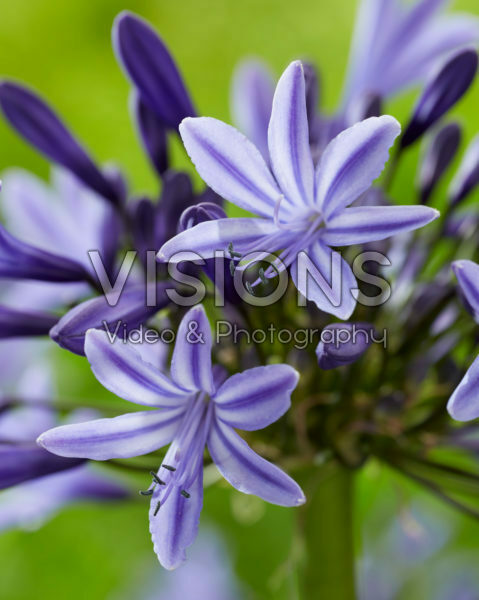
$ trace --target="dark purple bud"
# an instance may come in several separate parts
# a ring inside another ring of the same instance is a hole
[[[190,207],[183,212],[180,218],[178,229],[179,231],[183,231],[201,223],[207,221],[215,220],[223,218],[227,216],[223,208],[213,203],[204,202]]]
[[[157,172],[161,175],[168,169],[168,153],[166,128],[163,121],[143,102],[139,96],[135,93],[132,100],[134,117],[137,124],[138,132],[144,148]]]
[[[324,328],[321,334],[321,340],[317,347],[316,351],[319,367],[324,370],[329,370],[334,368],[351,364],[357,361],[366,351],[374,340],[374,327],[367,323],[337,323],[328,325]]]
[[[119,204],[120,200],[117,191],[108,178],[99,170],[85,150],[51,109],[46,105],[42,99],[31,91],[13,82],[1,82],[0,87],[0,105],[6,118],[14,129],[38,150],[51,160],[61,165],[70,171],[87,186],[114,204]]]
[[[78,305],[63,316],[50,332],[50,336],[59,346],[79,355],[84,355],[84,345],[85,335],[88,329],[105,329],[106,325],[111,336],[121,336],[145,323],[170,302],[165,290],[172,287],[172,282],[160,282],[162,283],[149,285],[141,284],[134,285],[124,290],[115,306],[109,304],[105,296],[100,296],[86,301]]]
[[[457,53],[447,61],[429,84],[425,88],[417,104],[411,120],[401,140],[401,147],[405,148],[413,143],[421,136],[451,108],[456,104],[469,88],[476,74],[478,61],[477,53],[470,48]]]
[[[419,187],[422,204],[427,203],[433,190],[437,185],[455,156],[461,140],[461,127],[456,123],[450,123],[436,131],[429,141],[421,166],[419,176]]]
[[[476,136],[472,141],[469,146],[462,161],[461,165],[451,185],[449,192],[449,198],[451,206],[456,206],[466,198],[476,187],[479,183],[479,136]]]
[[[36,336],[48,335],[49,330],[57,323],[58,317],[54,315],[42,312],[27,311],[23,311],[0,305],[0,339],[15,337]]]
[[[166,241],[176,235],[180,218],[183,212],[197,201],[194,194],[190,178],[186,173],[168,171],[164,176],[162,193],[157,208],[157,214],[155,231],[156,249],[160,248]]]
[[[54,455],[33,443],[31,444],[12,444],[0,443],[0,489],[4,489],[38,477],[69,469],[85,462],[84,459],[80,459],[66,458]]]
[[[157,206],[151,202],[149,198],[141,198],[136,200],[129,206],[131,218],[131,231],[133,238],[135,248],[139,253],[141,260],[145,263],[147,251],[154,250],[158,247],[155,235],[155,224],[157,212]]]
[[[82,265],[74,261],[37,248],[19,240],[10,234],[0,224],[0,278],[23,279],[29,279],[56,282],[69,282],[89,280],[89,276]]]
[[[122,12],[116,17],[113,28],[113,45],[117,56],[127,75],[136,87],[143,102],[161,119],[165,126],[171,129],[177,129],[181,121],[186,117],[196,115],[189,95],[177,68],[164,42],[148,23],[134,14],[127,12]]]
[[[475,320],[479,322],[479,265],[469,260],[458,260],[451,265],[459,284],[460,294],[465,306],[469,313],[473,316]]]

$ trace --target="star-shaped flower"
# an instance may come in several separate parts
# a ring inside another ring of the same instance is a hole
[[[281,77],[275,93],[269,127],[268,142],[271,168],[267,165],[257,148],[234,128],[213,118],[185,118],[179,128],[187,151],[204,181],[221,196],[243,209],[258,214],[262,218],[230,218],[202,223],[176,236],[161,247],[158,257],[161,261],[175,261],[213,258],[215,251],[232,249],[242,256],[252,253],[279,253],[278,270],[290,267],[292,278],[299,291],[321,309],[346,320],[352,314],[356,301],[351,291],[358,287],[350,266],[331,248],[382,240],[400,232],[423,227],[439,215],[436,210],[422,206],[349,206],[366,192],[382,171],[388,158],[389,150],[400,131],[398,122],[390,116],[367,119],[344,131],[327,146],[316,169],[310,151],[303,65],[297,61],[290,64]],[[332,281],[338,278],[342,285],[327,294],[319,283],[321,277],[333,287]],[[304,276],[306,266],[316,269],[313,281]]]
[[[221,474],[237,489],[248,494],[254,494],[269,502],[284,506],[298,506],[305,501],[304,494],[296,483],[280,469],[257,455],[236,432],[235,428],[251,431],[263,428],[280,418],[290,407],[290,396],[297,383],[298,374],[291,366],[281,364],[254,368],[227,378],[221,368],[212,368],[211,355],[212,340],[210,328],[204,309],[200,306],[190,310],[180,324],[171,364],[171,379],[162,373],[154,363],[154,345],[142,344],[141,354],[119,340],[111,344],[106,333],[96,330],[87,332],[85,351],[96,377],[109,390],[128,401],[157,409],[55,428],[42,434],[37,441],[49,451],[64,457],[79,457],[100,460],[132,457],[149,453],[169,444],[169,448],[151,487],[150,528],[155,550],[162,565],[169,569],[179,566],[185,557],[185,550],[196,538],[203,497],[203,457],[205,446]]]

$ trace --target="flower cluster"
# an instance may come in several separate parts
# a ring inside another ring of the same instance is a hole
[[[132,13],[119,14],[112,29],[116,57],[133,86],[133,114],[141,141],[162,188],[156,199],[132,194],[120,169],[99,167],[74,135],[36,93],[8,80],[0,84],[0,107],[11,126],[55,165],[51,187],[19,169],[4,174],[1,202],[5,225],[0,225],[0,277],[8,281],[0,291],[0,336],[13,385],[0,395],[0,488],[13,488],[0,494],[0,529],[48,514],[68,501],[84,498],[113,499],[131,497],[124,485],[92,470],[92,461],[123,467],[129,459],[146,455],[150,467],[134,464],[152,483],[139,493],[150,499],[150,530],[156,554],[164,568],[177,568],[196,536],[203,502],[203,470],[213,465],[234,488],[280,506],[299,507],[309,499],[291,476],[325,462],[357,470],[372,456],[407,475],[461,510],[479,516],[464,488],[479,490],[479,477],[461,467],[445,464],[433,454],[441,445],[476,451],[470,428],[453,425],[446,412],[459,422],[479,417],[479,359],[467,370],[470,360],[456,350],[474,345],[474,331],[459,307],[450,271],[452,266],[467,310],[479,319],[479,269],[476,245],[466,244],[479,225],[478,211],[462,208],[479,182],[479,143],[473,140],[444,198],[442,182],[460,146],[461,126],[445,119],[467,91],[476,75],[479,25],[472,17],[441,15],[442,0],[419,0],[410,8],[395,0],[362,0],[342,100],[333,116],[318,109],[318,73],[313,65],[295,60],[288,65],[277,82],[262,63],[250,61],[239,66],[233,81],[233,114],[239,130],[197,110],[170,52],[151,26]],[[71,402],[62,407],[50,385],[43,387],[31,373],[48,374],[53,366],[36,364],[40,336],[47,336],[66,350],[85,357],[98,381],[117,397],[146,409],[113,416],[78,413]],[[211,323],[218,315],[248,330],[266,321],[261,301],[282,287],[281,297],[268,305],[268,320],[293,330],[300,327],[335,334],[301,350],[275,340],[254,344],[212,339]],[[404,154],[422,138],[423,144],[416,190],[396,204],[394,188]],[[423,88],[404,128],[382,109],[392,95],[418,84]],[[189,174],[174,170],[169,155],[169,139],[177,134],[206,188],[195,193]],[[172,352],[164,341],[125,342],[117,334],[146,325],[157,332],[166,324],[177,335]],[[25,487],[38,498],[33,513],[15,500]],[[370,343],[373,332],[386,329],[384,348]],[[233,217],[225,200],[248,214]],[[204,291],[204,305],[191,295],[191,288]]]

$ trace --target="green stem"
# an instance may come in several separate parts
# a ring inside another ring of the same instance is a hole
[[[299,526],[300,544],[303,550],[298,571],[300,598],[306,600],[356,600],[355,585],[354,538],[353,527],[353,486],[354,472],[335,461],[331,461],[325,465],[313,467],[300,474],[294,476],[301,481],[308,501],[299,511]]]

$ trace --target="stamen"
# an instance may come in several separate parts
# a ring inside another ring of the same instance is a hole
[[[248,281],[247,283],[246,281],[245,286],[250,295],[254,296],[255,294],[252,286]]]
[[[166,469],[172,472],[176,471],[176,468],[169,465],[163,464],[161,466]]]
[[[228,246],[228,250],[231,258],[241,258],[242,254],[234,251],[233,246],[233,242],[230,242]]]
[[[153,489],[149,489],[147,490],[140,490],[139,493],[140,495],[145,496],[149,496],[153,495],[154,491]]]
[[[157,474],[152,471],[150,471],[150,474],[155,482],[156,483],[159,485],[165,485],[165,482],[160,479]]]
[[[158,501],[158,502],[155,509],[154,514],[155,517],[158,513],[161,505],[161,501]]]
[[[236,268],[236,266],[233,260],[231,260],[229,264],[229,265],[231,276],[234,276]]]
[[[180,492],[183,497],[187,498],[187,499],[191,497],[191,495],[185,490],[181,490],[181,492]]]

